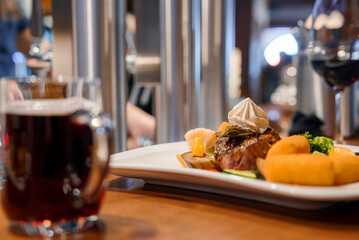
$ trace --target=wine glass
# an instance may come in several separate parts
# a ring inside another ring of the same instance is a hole
[[[359,78],[359,0],[316,0],[313,8],[312,17],[312,25],[311,38],[308,46],[309,54],[313,68],[332,88],[335,92],[335,97],[336,129],[334,138],[337,143],[344,143],[343,137],[340,133],[340,100],[344,89],[349,86]]]

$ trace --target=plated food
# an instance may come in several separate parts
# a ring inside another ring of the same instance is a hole
[[[281,183],[316,186],[327,186],[340,185],[359,181],[359,158],[349,148],[333,146],[333,141],[325,137],[313,137],[308,133],[287,137],[280,137],[277,131],[270,127],[268,119],[264,111],[254,103],[251,99],[247,98],[232,109],[228,115],[228,122],[223,122],[216,131],[203,128],[191,129],[184,135],[190,151],[176,156],[184,167],[190,167],[222,172],[252,178],[262,178],[268,181]]]

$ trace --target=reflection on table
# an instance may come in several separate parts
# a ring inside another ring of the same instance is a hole
[[[310,211],[296,210],[243,199],[189,190],[145,184],[142,180],[125,178],[109,175],[107,183],[107,190],[105,200],[100,213],[101,222],[91,231],[69,236],[65,239],[198,239],[311,239],[314,235],[318,239],[355,239],[359,237],[359,201],[339,203],[325,209]],[[0,218],[1,236],[5,239],[29,239],[29,238],[13,234],[8,228],[8,222],[1,209]]]

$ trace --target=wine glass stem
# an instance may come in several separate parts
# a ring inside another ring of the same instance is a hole
[[[342,94],[342,91],[335,91],[335,131],[334,140],[339,144],[343,144],[344,142],[344,140],[341,134],[340,123],[341,114],[340,111],[340,102]]]

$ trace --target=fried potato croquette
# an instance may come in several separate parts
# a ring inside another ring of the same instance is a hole
[[[284,137],[273,145],[269,150],[267,154],[267,156],[280,155],[286,154],[303,153],[310,153],[310,146],[308,140],[303,136],[298,135],[294,135],[289,137]]]
[[[332,158],[339,158],[345,156],[353,156],[356,154],[353,151],[348,148],[347,148],[340,146],[334,146],[330,149],[329,153],[329,157]]]
[[[333,163],[335,175],[335,185],[339,185],[351,183],[359,181],[359,156],[353,155],[346,155],[341,157],[331,158],[331,159]]]
[[[275,155],[267,156],[265,160],[265,164],[264,175],[267,181],[272,182],[303,185],[320,186],[330,186],[334,184],[335,178],[335,174],[332,160],[328,156],[323,154],[318,154],[302,153],[300,154],[293,154]]]

